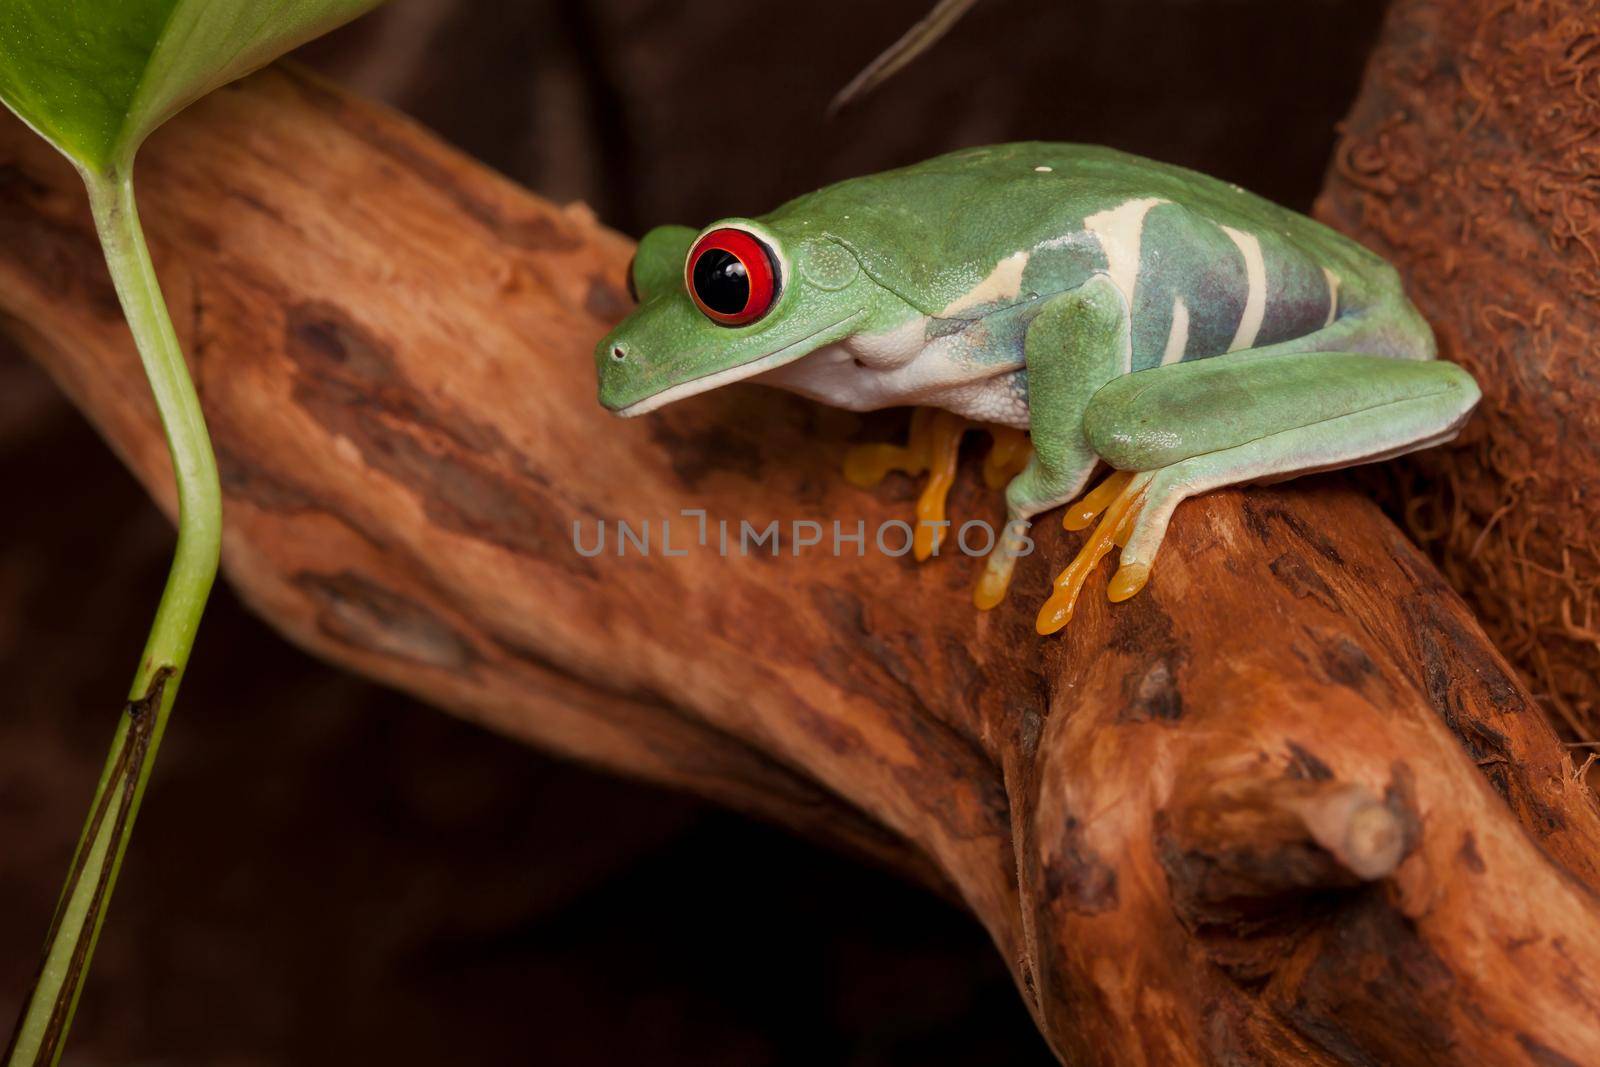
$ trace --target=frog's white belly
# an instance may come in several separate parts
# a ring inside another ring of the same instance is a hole
[[[970,358],[971,342],[959,335],[922,341],[923,328],[920,322],[892,334],[853,338],[819,349],[796,361],[757,376],[751,380],[775,386],[841,409],[863,411],[906,405],[936,406],[972,419],[1026,429],[1029,425],[1025,383],[1020,363],[996,363]]]

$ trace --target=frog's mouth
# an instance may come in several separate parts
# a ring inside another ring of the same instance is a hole
[[[867,308],[861,308],[765,356],[679,383],[661,392],[616,410],[615,415],[626,418],[645,414],[682,399],[729,384],[747,379],[793,362],[811,353],[821,346],[816,340],[865,315]]]

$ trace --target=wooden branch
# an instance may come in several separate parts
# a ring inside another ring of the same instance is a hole
[[[1594,0],[1395,0],[1361,93],[1347,121],[1318,214],[1394,261],[1438,335],[1442,354],[1474,372],[1486,400],[1459,448],[1421,454],[1401,468],[1412,524],[1552,711],[1581,739],[1600,739],[1600,549],[1600,495],[1591,490],[1600,476],[1600,381],[1593,370],[1600,327],[1600,186],[1594,179],[1600,167],[1600,61]]]
[[[1322,890],[1341,889],[1392,875],[1408,848],[1408,809],[1402,804],[1389,805],[1362,786],[1325,779],[1264,778],[1253,768],[1244,768],[1238,778],[1186,781],[1175,794],[1159,830],[1163,860],[1177,905],[1195,921],[1217,925],[1245,921],[1264,912],[1274,919],[1293,903],[1284,898]]]
[[[589,345],[627,306],[619,284],[630,247],[577,208],[557,209],[486,172],[403,120],[285,68],[208,98],[149,144],[138,175],[146,224],[217,441],[228,495],[227,574],[256,610],[310,651],[521,739],[634,775],[691,789],[877,855],[959,895],[990,931],[1050,1043],[1068,1063],[1468,1064],[1600,1062],[1599,816],[1547,724],[1453,593],[1371,504],[1335,479],[1212,496],[1183,505],[1150,588],[1124,605],[1107,604],[1099,576],[1062,639],[1039,639],[1030,628],[1040,595],[1077,540],[1050,526],[1019,570],[1012,601],[984,616],[968,606],[975,562],[958,556],[920,566],[870,550],[720,556],[718,521],[880,523],[909,513],[910,482],[861,493],[836,473],[850,439],[891,430],[750,386],[709,395],[641,420],[617,421],[596,408]],[[165,452],[71,172],[16,123],[0,123],[0,313],[163,503],[172,504]],[[584,556],[573,548],[573,523],[652,520],[655,552]],[[968,465],[951,505],[955,516],[1000,517]],[[683,508],[705,508],[712,544],[693,545]],[[674,552],[661,551],[661,520],[671,518]]]

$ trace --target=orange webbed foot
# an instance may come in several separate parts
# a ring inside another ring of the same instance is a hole
[[[873,488],[892,470],[912,475],[931,474],[916,504],[916,524],[913,537],[913,557],[922,562],[936,554],[946,534],[946,502],[955,478],[961,441],[968,429],[987,428],[994,442],[984,464],[984,480],[992,488],[1002,488],[1028,461],[1030,449],[1025,431],[976,423],[941,409],[921,407],[914,409],[906,445],[879,443],[856,446],[847,453],[844,464],[845,479],[860,488]]]
[[[847,481],[859,488],[868,489],[875,487],[892,471],[900,471],[912,476],[919,475],[927,469],[927,439],[929,427],[937,411],[931,408],[915,408],[912,414],[907,444],[872,443],[853,446],[846,454],[843,466],[843,473]]]
[[[1041,608],[1036,621],[1036,631],[1044,636],[1057,632],[1071,620],[1082,588],[1090,572],[1115,547],[1125,545],[1143,507],[1145,491],[1152,477],[1148,473],[1116,471],[1079,501],[1069,506],[1062,522],[1067,530],[1081,530],[1104,512],[1099,524],[1072,562],[1056,578],[1052,594]],[[1150,571],[1146,565],[1120,567],[1108,586],[1108,597],[1113,601],[1122,601],[1136,594],[1146,583]]]

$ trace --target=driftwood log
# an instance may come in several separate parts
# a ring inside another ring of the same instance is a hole
[[[893,432],[892,419],[858,420],[749,386],[709,395],[638,421],[616,421],[594,405],[590,344],[627,306],[619,283],[631,248],[579,208],[555,208],[463,158],[405,120],[284,67],[212,96],[153,138],[139,166],[142,214],[218,447],[227,496],[226,573],[249,604],[307,650],[528,742],[755,811],[870,855],[959,897],[989,930],[1051,1046],[1070,1064],[1600,1064],[1600,813],[1547,722],[1453,591],[1366,498],[1335,478],[1207,497],[1182,507],[1152,584],[1129,603],[1106,604],[1101,576],[1060,640],[1032,633],[1037,600],[1077,540],[1047,523],[1005,606],[980,617],[967,602],[975,561],[806,552],[724,558],[715,550],[717,520],[880,524],[909,513],[910,482],[859,492],[837,475],[849,442]],[[165,449],[72,172],[16,122],[0,122],[0,323],[43,363],[165,507],[173,502]],[[653,552],[582,556],[572,529],[650,519]],[[977,487],[969,460],[952,512],[998,520],[998,501]],[[712,545],[692,544],[693,520],[673,526],[675,556],[663,553],[659,525],[689,507],[706,509]]]
[[[1600,381],[1595,374],[1600,317],[1600,13],[1592,0],[1397,0],[1349,120],[1317,214],[1395,261],[1439,337],[1442,354],[1473,371],[1486,393],[1482,413],[1463,439],[1466,447],[1424,454],[1400,468],[1411,534],[1423,540],[1545,703],[1579,738],[1600,740],[1600,496],[1589,488],[1600,483]]]

